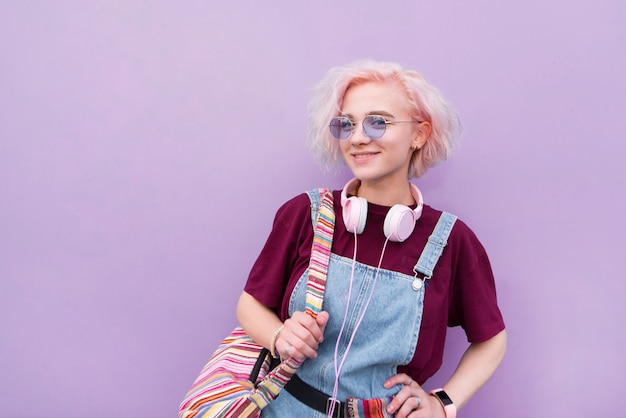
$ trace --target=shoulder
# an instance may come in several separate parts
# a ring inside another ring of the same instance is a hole
[[[310,212],[310,200],[306,192],[303,193],[291,198],[282,204],[277,210],[275,218],[275,223],[278,222],[285,224],[289,224],[295,220],[301,220],[303,215]]]
[[[299,212],[305,210],[309,210],[310,206],[310,200],[306,192],[303,192],[291,198],[282,204],[279,208],[277,212],[279,214],[290,214]]]
[[[309,195],[309,192],[314,195],[317,189],[312,189],[311,191],[303,192],[293,197],[282,204],[276,212],[275,220],[275,224],[282,224],[282,226],[290,228],[294,225],[301,225],[303,221],[311,219],[311,210],[313,204]]]
[[[485,251],[480,241],[475,233],[468,224],[453,213],[456,219],[448,240],[448,245],[449,245],[457,250],[466,250],[471,249],[475,252],[482,253]],[[425,204],[421,221],[430,229],[434,229],[439,219],[444,212],[426,205]]]

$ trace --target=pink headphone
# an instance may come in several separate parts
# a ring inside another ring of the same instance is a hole
[[[384,234],[390,240],[396,242],[402,242],[410,236],[415,226],[416,221],[420,218],[423,206],[423,198],[419,189],[412,183],[410,183],[412,196],[417,203],[417,207],[413,210],[407,206],[399,204],[394,205],[386,215],[384,223]],[[365,198],[355,196],[347,197],[347,191],[357,185],[358,179],[351,179],[344,187],[341,196],[341,201],[343,217],[346,228],[349,232],[359,234],[364,231],[367,215],[367,202]]]

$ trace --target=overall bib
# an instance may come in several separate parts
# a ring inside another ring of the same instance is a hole
[[[401,387],[385,389],[382,383],[395,374],[397,365],[406,364],[412,359],[417,342],[423,309],[424,285],[418,291],[412,288],[414,277],[386,270],[379,270],[374,293],[356,334],[354,330],[372,290],[377,268],[356,262],[349,312],[338,349],[338,364],[342,361],[348,342],[354,337],[340,374],[337,399],[343,401],[350,396],[364,399],[392,397]],[[324,310],[332,313],[324,333],[324,342],[319,346],[317,358],[305,361],[296,373],[305,382],[328,394],[332,394],[335,380],[334,351],[344,318],[352,266],[352,260],[331,254],[328,274],[329,278],[324,297]],[[283,390],[278,397],[263,410],[262,417],[317,417],[322,418],[326,415],[308,407]],[[307,276],[307,271],[298,281],[290,299],[289,312],[304,311],[304,305]]]

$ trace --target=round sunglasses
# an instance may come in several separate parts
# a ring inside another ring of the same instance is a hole
[[[377,115],[367,115],[362,122],[362,126],[364,134],[371,139],[378,139],[382,137],[386,131],[386,126],[399,123],[420,123],[422,122],[413,120],[405,121],[387,121],[383,116]],[[349,118],[342,116],[332,118],[329,124],[329,128],[331,133],[335,138],[340,140],[349,138],[355,130],[357,123],[352,121]]]

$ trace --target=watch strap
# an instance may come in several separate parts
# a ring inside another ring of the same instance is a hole
[[[437,399],[443,406],[446,418],[456,418],[457,410],[455,405],[452,400],[442,388],[431,390],[430,395],[431,395],[437,398]]]

